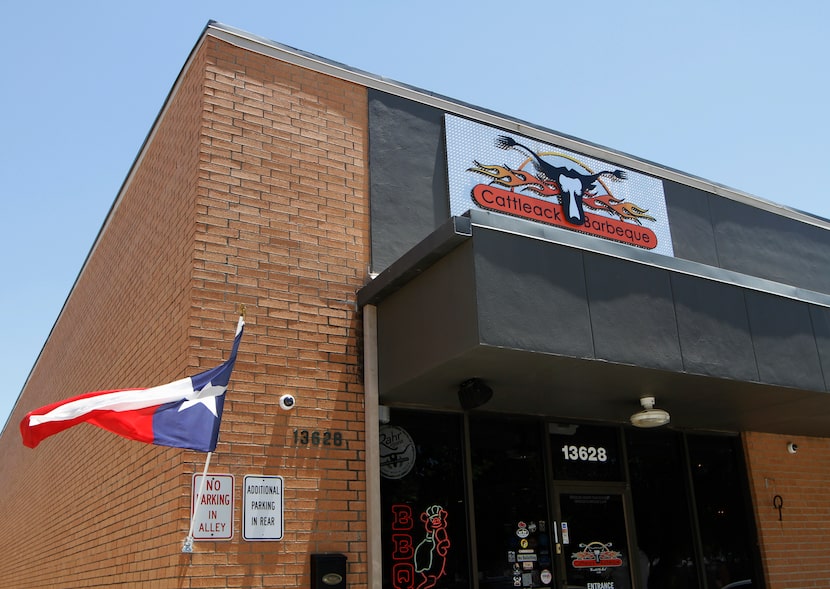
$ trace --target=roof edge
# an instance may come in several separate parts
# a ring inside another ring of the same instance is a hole
[[[830,220],[802,211],[635,156],[518,119],[357,69],[215,21],[209,21],[205,34],[225,41],[236,46],[318,72],[440,109],[545,142],[553,143],[565,148],[651,175],[699,189],[770,212],[825,229],[830,229]]]

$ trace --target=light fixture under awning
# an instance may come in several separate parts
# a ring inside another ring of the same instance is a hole
[[[670,422],[670,414],[664,410],[654,408],[655,401],[655,397],[651,396],[645,396],[640,399],[641,406],[644,407],[642,411],[635,413],[630,417],[631,424],[640,428],[651,428],[663,426]]]

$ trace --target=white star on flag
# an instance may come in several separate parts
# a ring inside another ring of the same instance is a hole
[[[216,397],[225,393],[227,387],[221,386],[216,386],[209,382],[204,388],[186,397],[187,400],[182,403],[178,410],[180,412],[198,404],[203,404],[214,416],[218,416],[216,405]]]

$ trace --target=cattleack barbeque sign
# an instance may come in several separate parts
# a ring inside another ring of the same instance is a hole
[[[472,209],[479,208],[634,246],[665,255],[673,256],[662,181],[652,177],[558,147],[450,115],[445,116],[451,216],[461,215]]]

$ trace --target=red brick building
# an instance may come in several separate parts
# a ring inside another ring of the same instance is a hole
[[[371,587],[375,588],[628,587],[827,587],[830,561],[821,545],[830,525],[830,468],[830,222],[532,125],[376,77],[212,22],[203,33],[148,135],[0,438],[0,479],[4,484],[0,576],[2,587]],[[48,439],[34,451],[22,446],[16,426],[29,410],[81,392],[159,384],[215,366],[225,358],[243,305],[247,323],[209,473],[233,477],[232,536],[227,541],[197,538],[192,554],[181,551],[203,453],[136,443],[84,424]],[[246,477],[282,477],[281,536],[246,538]],[[671,422],[647,430],[632,426],[643,397],[656,400],[645,418]],[[279,407],[286,393],[297,399],[291,411]]]

